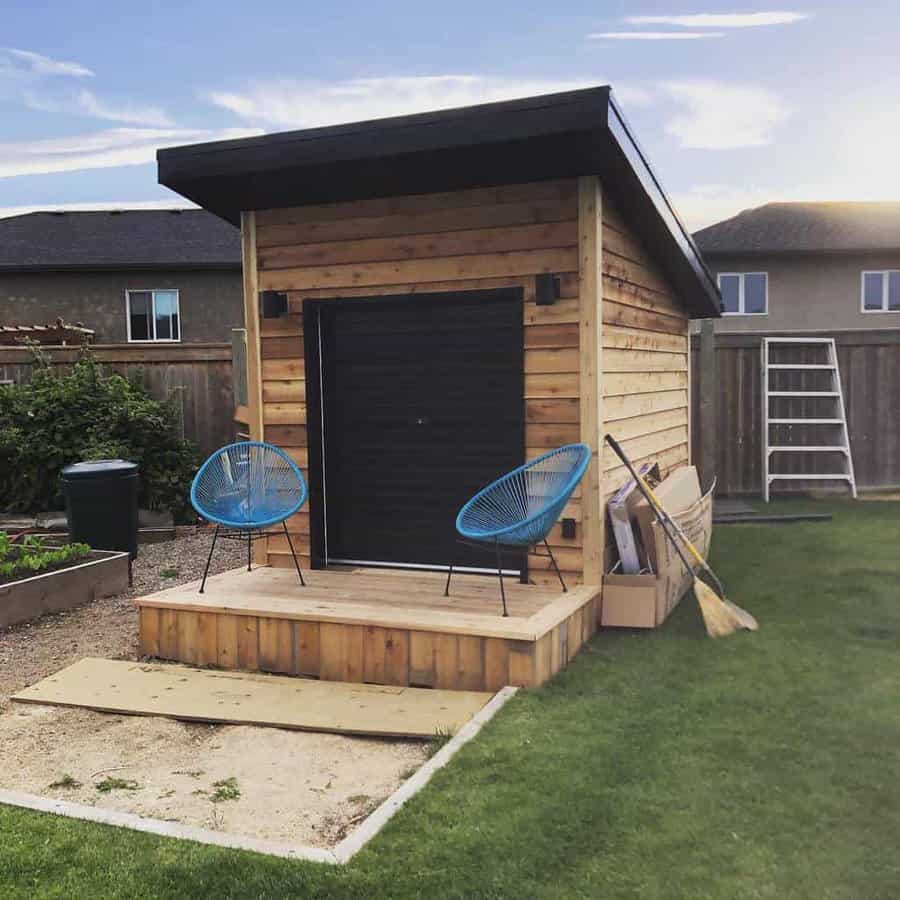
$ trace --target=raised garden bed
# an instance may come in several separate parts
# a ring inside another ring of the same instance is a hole
[[[106,597],[124,592],[129,587],[129,554],[125,552],[91,550],[87,555],[73,561],[56,564],[41,572],[33,575],[16,574],[0,582],[0,629],[39,618],[45,614],[70,609]]]

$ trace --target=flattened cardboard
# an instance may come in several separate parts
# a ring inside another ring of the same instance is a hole
[[[660,562],[659,574],[628,575],[610,574],[604,576],[602,599],[600,606],[600,624],[605,627],[653,628],[661,626],[692,586],[693,576],[684,566],[659,524],[655,522],[651,525],[652,545],[655,556]],[[687,510],[673,516],[702,555],[706,558],[710,547],[712,528],[712,489]]]

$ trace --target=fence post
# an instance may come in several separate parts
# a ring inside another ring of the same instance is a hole
[[[699,451],[698,458],[701,487],[705,493],[710,487],[716,476],[716,450],[717,434],[716,411],[716,356],[714,322],[711,318],[701,321],[699,357]]]

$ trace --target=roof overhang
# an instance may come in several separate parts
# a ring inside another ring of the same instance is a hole
[[[687,230],[679,220],[607,87],[596,88],[429,113],[158,150],[159,183],[239,226],[241,211],[317,204],[529,182],[597,174],[629,222],[651,248],[693,317],[719,316],[719,292]]]

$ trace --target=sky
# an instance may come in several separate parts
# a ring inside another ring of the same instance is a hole
[[[450,4],[416,0],[245,2],[201,0],[118,2],[0,0],[0,216],[42,208],[119,208],[187,205],[182,198],[156,183],[155,148],[498,100],[609,83],[659,177],[687,225],[693,230],[765,202],[780,200],[900,200],[900,54],[900,2],[741,3],[605,2],[458,0]]]

